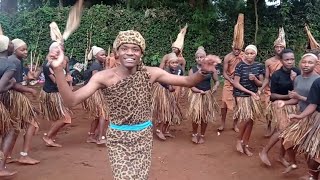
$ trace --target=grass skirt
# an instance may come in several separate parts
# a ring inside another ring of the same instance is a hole
[[[38,123],[36,120],[36,113],[30,101],[23,93],[12,90],[10,90],[0,95],[1,96],[1,100],[8,111],[10,113],[11,119],[15,121],[17,126],[16,129],[26,131],[29,125],[29,124]]]
[[[271,120],[275,122],[276,122],[277,126],[279,130],[283,130],[288,126],[291,124],[288,117],[289,114],[296,114],[297,112],[297,105],[286,105],[282,108],[279,108],[277,105],[277,101],[273,102],[269,102],[268,106],[267,106],[265,115],[267,119]]]
[[[216,114],[220,112],[220,108],[214,97],[214,92],[210,90],[205,92],[207,93],[203,95],[199,93],[195,93],[190,90],[188,95],[189,99],[189,104],[188,117],[192,119],[193,122],[197,124],[201,124],[201,122],[207,123],[209,122],[213,122],[216,115]]]
[[[280,137],[284,138],[284,144],[288,142],[289,142],[294,146],[298,153],[301,153],[306,154],[310,157],[314,159],[319,159],[320,149],[320,113],[316,111],[311,115],[292,124],[287,128],[283,131]]]
[[[158,83],[153,84],[152,97],[152,115],[154,122],[161,123],[169,123],[169,125],[180,124],[182,117],[180,110],[178,107],[178,104],[176,100],[175,96],[173,92],[171,92]]]
[[[89,112],[96,118],[102,117],[105,119],[109,118],[108,117],[108,111],[106,103],[103,97],[103,95],[101,90],[97,90],[94,94],[83,102],[82,105],[85,111]]]
[[[71,114],[71,111],[67,108],[64,105],[61,97],[59,92],[49,93],[44,92],[46,91],[41,90],[40,95],[40,110],[41,112],[48,121],[56,121],[61,119],[65,117],[67,112],[67,114]]]
[[[13,120],[12,119],[9,112],[6,108],[2,102],[3,98],[1,93],[0,95],[1,99],[0,104],[0,135],[3,135],[13,128],[17,128],[19,127],[17,122]]]
[[[254,121],[259,119],[263,117],[263,112],[262,105],[260,100],[256,100],[251,96],[249,97],[235,97],[235,109],[233,117],[233,119],[237,119],[240,121],[238,122],[245,121],[250,120],[250,119]]]

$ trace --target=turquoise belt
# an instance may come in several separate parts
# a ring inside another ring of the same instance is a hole
[[[109,128],[110,127],[112,129],[122,131],[140,131],[152,126],[152,122],[149,120],[143,123],[131,125],[116,125],[110,122]]]

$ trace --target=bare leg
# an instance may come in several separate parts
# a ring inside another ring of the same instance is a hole
[[[160,124],[159,122],[159,127],[156,131],[156,134],[160,140],[166,140],[165,136],[164,136],[162,131],[164,126],[164,124],[162,121]]]
[[[0,163],[0,177],[4,177],[3,178],[12,176],[16,174],[18,172],[14,171],[8,171],[5,167],[7,157],[12,150],[16,141],[17,137],[18,137],[18,133],[13,130],[10,130],[7,134],[3,135],[1,147],[1,151],[2,151],[0,154],[1,154]],[[2,153],[3,151],[3,155]]]
[[[201,124],[201,134],[198,142],[199,144],[203,144],[205,141],[204,142],[204,137],[208,123],[206,123],[202,121]]]
[[[221,131],[223,131],[225,127],[226,116],[227,114],[227,109],[228,108],[224,107],[222,108],[221,109],[221,126],[216,130]],[[226,106],[225,102],[224,104],[223,102],[224,106]]]
[[[290,164],[285,158],[285,154],[286,152],[284,146],[282,144],[282,140],[283,142],[282,138],[281,141],[280,152],[278,161],[285,167],[289,167],[290,165]]]
[[[268,158],[268,153],[271,149],[279,140],[280,131],[279,133],[277,130],[277,132],[273,134],[268,142],[268,143],[259,154],[261,160],[265,165],[270,166],[271,166],[271,164]]]
[[[193,122],[192,123],[192,140],[191,138],[192,142],[197,143],[198,143],[198,133],[197,135],[198,131],[198,124]]]
[[[59,120],[55,122],[54,121],[53,125],[49,131],[46,136],[43,137],[43,139],[45,142],[47,146],[52,147],[62,147],[61,145],[56,143],[53,141],[53,137],[55,137],[59,130],[65,126],[67,124],[63,121],[65,120]]]
[[[98,134],[98,139],[97,144],[100,145],[105,144],[107,143],[104,135],[105,119],[104,117],[100,117],[99,119]]]
[[[36,130],[36,127],[32,126],[34,125],[29,124],[26,134],[24,136],[23,148],[22,152],[28,154],[30,147],[33,136]],[[31,165],[38,164],[40,161],[34,159],[27,155],[23,156],[21,156],[18,161],[19,163]]]
[[[293,148],[288,148],[286,152],[287,152],[290,159],[291,165],[285,169],[286,170],[282,173],[287,173],[298,168],[297,165],[296,159],[295,156],[295,152]],[[283,142],[283,139],[282,140]]]
[[[165,137],[169,137],[174,138],[175,136],[171,134],[169,129],[170,127],[169,123],[166,123],[163,128],[165,129],[163,129],[164,135]]]
[[[234,119],[233,126],[233,130],[238,133],[240,131],[238,127],[238,119]]]
[[[244,148],[244,153],[249,156],[252,156],[253,155],[252,152],[250,152],[248,148],[249,140],[250,139],[253,127],[253,120],[248,120],[245,131],[243,138]]]
[[[97,142],[95,132],[98,126],[99,120],[100,119],[95,118],[97,119],[94,119],[91,123],[90,130],[88,134],[88,137],[86,142],[89,143],[95,143]]]
[[[272,129],[272,122],[268,116],[267,118],[267,122],[268,120],[267,127],[267,131],[265,135],[263,136],[268,138],[272,136],[275,131],[275,129]]]
[[[246,129],[247,123],[246,121],[242,121],[240,124],[240,131],[236,145],[236,150],[241,153],[244,153],[243,145],[243,141],[244,135]]]

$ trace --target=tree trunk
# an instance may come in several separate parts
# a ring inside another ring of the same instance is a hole
[[[62,8],[63,6],[63,0],[59,0],[59,8]]]
[[[254,4],[255,16],[255,39],[254,40],[256,45],[257,43],[257,36],[259,27],[258,20],[258,11],[257,13],[258,9],[257,5],[258,7],[258,1],[260,0],[254,0]]]
[[[17,0],[1,0],[1,11],[4,12],[8,13],[9,14],[17,12],[18,3]]]

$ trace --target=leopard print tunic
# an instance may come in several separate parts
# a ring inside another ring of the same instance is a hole
[[[109,157],[113,173],[113,178],[116,180],[147,180],[151,164],[151,155],[153,139],[152,131],[152,127],[149,127],[141,131],[122,131],[111,129],[109,127],[107,134],[107,141]],[[111,123],[118,125],[130,125],[139,124],[151,119],[151,93],[152,83],[150,83],[150,78],[148,73],[142,70],[120,81],[116,84],[103,90],[104,95],[110,111],[109,117]]]

